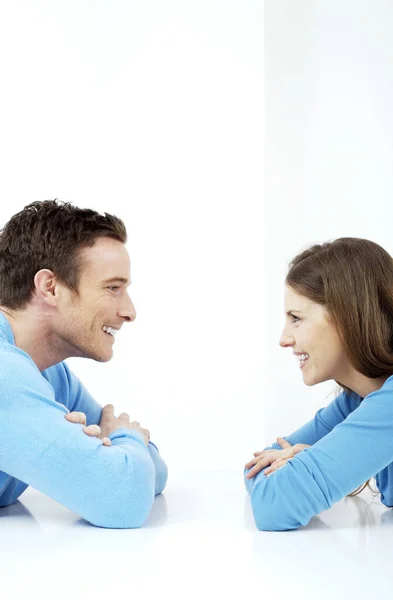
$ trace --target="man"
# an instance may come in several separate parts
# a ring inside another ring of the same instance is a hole
[[[124,223],[115,216],[82,209],[55,201],[33,202],[11,218],[0,233],[0,507],[10,505],[30,485],[69,508],[94,525],[112,528],[130,528],[142,526],[151,510],[155,496],[165,488],[167,469],[156,448],[149,440],[149,432],[124,413],[115,418],[113,405],[109,404],[102,409],[63,361],[70,357],[83,357],[106,363],[112,358],[115,336],[124,324],[135,320],[136,312],[127,291],[130,280],[130,261],[125,245],[127,238]]]

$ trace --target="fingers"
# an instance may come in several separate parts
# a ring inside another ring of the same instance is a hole
[[[256,457],[249,462],[245,466],[246,469],[251,469],[246,476],[247,479],[250,479],[260,472],[263,469],[275,461],[275,455],[269,454],[261,458]]]
[[[129,421],[129,414],[125,412],[123,412],[117,417],[120,419]],[[139,426],[139,424],[137,421],[136,424],[137,422]]]
[[[254,458],[244,465],[244,468],[248,469],[255,465],[258,461],[259,460],[258,457],[256,457]]]
[[[281,437],[277,437],[276,441],[283,449],[286,448],[290,448],[292,447],[290,443],[283,438]],[[264,451],[258,451],[253,453],[254,456],[256,457],[262,455],[266,450]]]
[[[266,477],[270,476],[273,472],[282,467],[286,464],[289,459],[281,459],[276,461],[267,469],[266,469],[264,473]]]
[[[289,459],[293,458],[295,454],[294,447],[282,438],[277,438],[277,442],[281,445],[281,441],[285,447],[283,450],[275,451],[267,451],[258,453],[254,453],[254,458],[243,466],[247,469],[252,469],[246,474],[246,479],[250,479],[259,473],[263,469],[265,469],[264,474],[267,476],[285,464]]]
[[[65,418],[69,421],[73,423],[79,423],[85,425],[86,425],[86,415],[82,412],[74,411],[65,415]]]
[[[288,460],[293,459],[295,455],[294,451],[291,455],[284,457],[280,457],[270,465],[270,467],[265,470],[264,474],[267,476],[271,475],[272,473],[286,464]],[[291,447],[291,450],[293,450],[293,447]]]
[[[276,453],[269,453],[263,452],[265,453],[260,453],[264,455],[265,456],[260,456],[255,457],[250,461],[246,464],[243,466],[247,469],[251,468],[253,466],[262,461],[264,466],[266,466],[272,463],[276,458]]]
[[[117,428],[125,426],[128,429],[134,429],[142,433],[146,444],[147,445],[150,439],[150,433],[147,429],[143,429],[138,421],[130,421],[130,417],[128,413],[124,412],[120,413],[118,417],[115,417],[114,412],[114,407],[112,404],[105,405],[102,410],[102,414],[100,424],[102,428],[101,432],[104,432],[102,440],[104,445],[111,446],[111,441],[105,436]]]
[[[90,436],[97,437],[99,438],[101,434],[101,430],[100,426],[94,424],[88,426],[83,429],[84,433]],[[101,440],[103,445],[107,446],[111,446],[112,444],[111,440],[109,438],[105,437]]]
[[[297,452],[300,452],[303,445],[299,444],[292,446],[288,441],[281,437],[277,437],[277,443],[281,446],[282,450],[275,450],[254,452],[254,458],[244,465],[246,469],[250,469],[246,476],[246,479],[250,479],[259,473],[263,468],[266,476],[271,475],[276,470],[285,465],[288,460],[294,457]]]
[[[82,412],[74,411],[65,415],[65,417],[69,422],[74,423],[78,423],[86,426],[86,415]],[[101,434],[101,429],[99,425],[94,424],[83,427],[83,432],[87,435],[93,437],[99,437]],[[102,439],[103,445],[108,446],[112,444],[110,439],[106,437]]]
[[[114,407],[112,404],[108,404],[103,407],[102,412],[101,420],[109,420],[113,418],[114,418]]]
[[[95,437],[99,437],[101,433],[101,429],[98,425],[94,424],[88,426],[83,428],[84,433],[90,436]]]
[[[290,443],[285,440],[284,438],[280,437],[278,437],[276,441],[283,449],[292,447]]]
[[[307,448],[312,447],[309,445],[299,443],[295,445],[294,444],[293,449],[295,454],[296,454]]]
[[[270,463],[264,460],[257,463],[249,472],[246,476],[247,479],[251,479],[252,478],[256,475]]]

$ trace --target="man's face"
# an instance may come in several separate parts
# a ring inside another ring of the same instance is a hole
[[[59,307],[61,321],[56,333],[63,351],[69,356],[74,356],[90,358],[102,362],[108,362],[112,357],[115,338],[110,331],[120,329],[125,321],[133,321],[137,316],[132,302],[126,289],[130,283],[130,259],[124,244],[119,241],[106,237],[102,237],[97,240],[93,247],[86,248],[81,251],[82,267],[78,291],[80,295],[76,295],[71,291],[63,286]]]

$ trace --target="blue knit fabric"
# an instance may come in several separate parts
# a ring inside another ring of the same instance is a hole
[[[0,507],[7,506],[16,500],[26,488],[30,485],[67,507],[94,525],[111,528],[133,528],[143,525],[152,507],[155,495],[164,489],[167,479],[167,468],[154,444],[145,445],[142,434],[124,428],[118,429],[108,436],[113,443],[110,447],[103,446],[101,441],[84,433],[82,425],[68,422],[64,415],[71,411],[83,411],[87,418],[87,425],[100,423],[102,408],[91,396],[63,361],[41,373],[29,355],[15,345],[12,330],[5,316],[0,312]]]
[[[297,454],[284,465],[267,478],[264,474],[264,470],[251,480],[245,480],[245,485],[251,496],[251,504],[256,524],[259,530],[276,531],[294,529],[307,524],[313,516],[329,508],[370,478],[375,476],[382,502],[387,506],[393,506],[393,376],[390,376],[378,391],[373,392],[364,398],[344,392],[326,407],[319,410],[312,420],[286,438],[291,445],[300,443],[312,446]],[[282,449],[276,442],[268,448]]]

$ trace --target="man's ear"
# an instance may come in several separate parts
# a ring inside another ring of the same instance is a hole
[[[43,301],[51,306],[57,306],[58,302],[59,290],[59,284],[54,273],[48,269],[42,269],[36,273],[34,279],[35,289],[35,293],[36,297]]]

